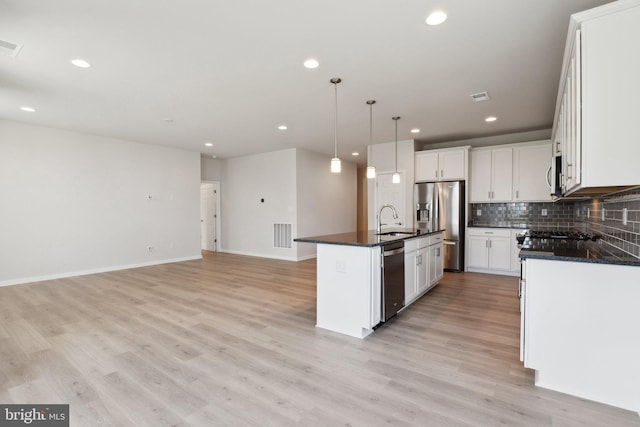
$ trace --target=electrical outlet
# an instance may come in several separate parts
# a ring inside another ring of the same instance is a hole
[[[148,252],[152,252],[154,248],[152,248],[154,247],[150,245],[147,247],[148,251]]]
[[[337,262],[336,260],[336,272],[341,273],[346,273],[346,262],[342,260],[338,260]]]
[[[476,214],[478,217],[482,215],[482,213],[481,209],[477,209],[477,213]]]
[[[548,210],[543,208],[541,211],[541,216],[547,216],[548,212]]]

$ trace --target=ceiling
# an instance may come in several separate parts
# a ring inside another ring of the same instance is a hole
[[[172,146],[225,158],[289,148],[303,148],[333,156],[334,134],[334,87],[329,80],[338,76],[338,123],[339,157],[352,161],[351,151],[363,152],[369,140],[369,108],[365,102],[373,98],[373,143],[395,140],[393,116],[398,115],[398,139],[429,143],[549,128],[552,123],[569,14],[603,4],[607,0],[436,0],[329,0],[223,1],[201,0],[59,0],[0,0],[0,39],[23,46],[16,57],[0,55],[0,118],[160,145]],[[449,20],[433,28],[425,24],[426,15],[437,8],[446,11]],[[488,90],[491,100],[474,104],[468,95]],[[68,61],[79,57],[91,62],[91,69],[76,68]],[[321,63],[317,69],[304,69],[303,62],[312,56]],[[490,114],[498,118],[493,124],[483,121]],[[36,112],[20,111],[21,106],[34,107]],[[417,134],[409,133],[414,127],[422,130]],[[288,130],[276,129],[283,123]]]

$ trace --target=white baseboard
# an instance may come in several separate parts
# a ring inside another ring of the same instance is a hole
[[[108,272],[129,269],[156,265],[202,259],[201,255],[196,256],[185,257],[153,261],[149,262],[129,264],[125,265],[115,266],[69,272],[60,273],[40,276],[27,277],[23,278],[0,281],[0,287],[16,285],[58,279],[92,274]]]
[[[297,261],[297,257],[285,256],[281,256],[269,254],[249,252],[247,251],[239,251],[235,250],[223,249],[221,252],[238,255],[250,256],[264,258],[283,260],[290,261]]]

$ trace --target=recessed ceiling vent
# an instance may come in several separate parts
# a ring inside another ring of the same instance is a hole
[[[7,55],[5,56],[13,57],[17,56],[17,55],[22,47],[22,45],[16,44],[3,40],[0,39],[0,54]]]
[[[485,91],[483,92],[472,94],[470,96],[474,102],[477,102],[486,101],[490,99],[488,92]]]

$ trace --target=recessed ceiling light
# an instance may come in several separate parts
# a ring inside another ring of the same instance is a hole
[[[498,118],[494,116],[490,116],[486,118],[485,117],[485,122],[495,122],[497,119]]]
[[[31,107],[25,106],[24,106],[20,108],[22,111],[29,112],[35,112],[36,110],[36,109]]]
[[[447,14],[445,12],[438,10],[439,11],[435,11],[428,15],[427,20],[426,18],[426,23],[431,26],[434,26],[442,24],[447,18]]]
[[[359,154],[359,152],[352,152],[352,156],[358,156]]]
[[[163,121],[167,123],[172,123],[174,120],[171,118],[164,118]]]
[[[278,128],[280,130],[286,130],[288,129],[286,125],[279,125]]]
[[[319,66],[319,62],[316,59],[312,58],[308,58],[304,63],[304,67],[310,69],[314,69],[318,67]]]
[[[205,142],[204,145],[208,147],[212,147],[213,145],[213,143],[209,142]]]
[[[410,132],[416,134],[414,133],[419,133],[420,131],[420,129],[416,128],[413,129],[412,128]]]
[[[218,158],[217,157],[217,155],[212,155],[211,157],[214,159]]]
[[[85,60],[80,58],[77,58],[70,61],[74,66],[81,68],[87,68],[91,67],[91,64]]]

